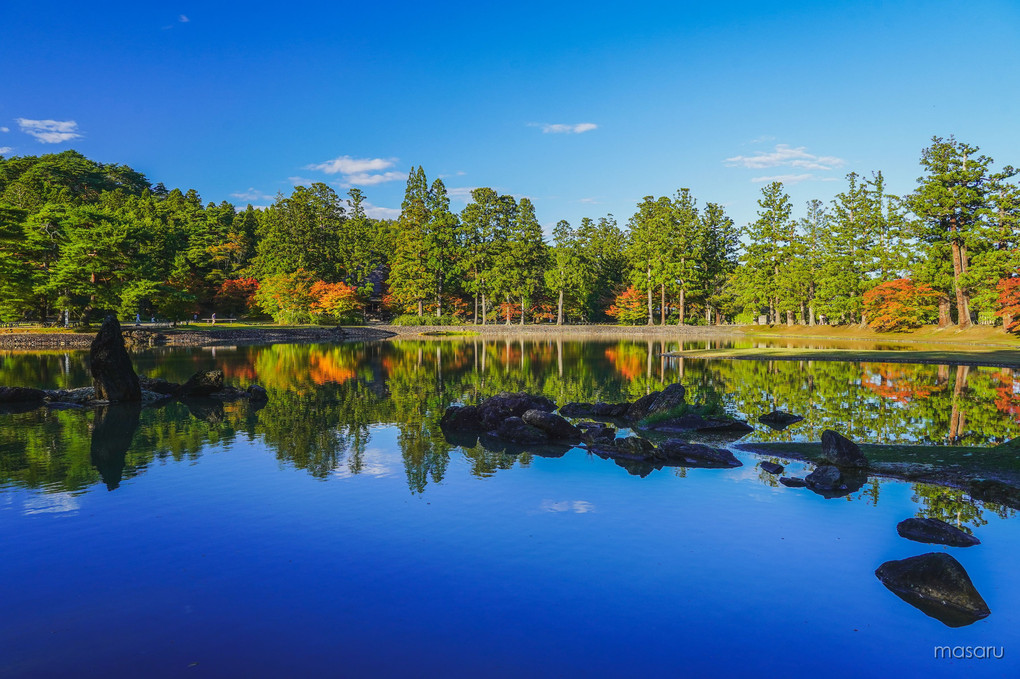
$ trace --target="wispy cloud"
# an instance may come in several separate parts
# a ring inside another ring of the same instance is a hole
[[[846,164],[843,159],[832,156],[820,156],[808,153],[805,147],[791,147],[785,144],[777,144],[772,152],[760,151],[751,156],[740,155],[728,158],[724,161],[727,166],[754,169],[762,169],[776,167],[788,167],[806,170],[831,170]]]
[[[275,197],[257,190],[251,187],[245,191],[229,194],[230,196],[239,200],[250,202],[259,201],[274,201]]]
[[[801,174],[787,174],[753,177],[750,182],[757,183],[763,183],[780,182],[784,184],[794,184],[806,181],[814,181],[829,182],[838,180],[834,177],[821,177],[811,173],[805,173]]]
[[[367,216],[376,219],[397,219],[402,211],[399,209],[376,206],[366,201],[362,204]]]
[[[407,173],[396,171],[390,171],[381,174],[361,173],[352,174],[344,176],[345,185],[356,186],[370,186],[392,181],[407,179]]]
[[[9,132],[11,130],[7,127],[5,126],[0,126],[0,132],[5,133]]]
[[[466,203],[471,200],[471,193],[476,187],[454,187],[450,188],[447,188],[447,193],[450,199]]]
[[[555,124],[545,123],[528,123],[528,126],[540,128],[544,134],[578,134],[594,130],[598,128],[598,124],[588,122],[573,124],[565,124],[559,123]]]
[[[17,118],[17,122],[21,131],[34,137],[42,143],[59,143],[83,136],[77,132],[78,126],[77,121],[36,120]]]
[[[6,155],[10,153],[13,149],[14,148],[10,147],[4,146],[5,147],[0,147],[0,155]]]
[[[179,16],[179,22],[182,23],[188,23],[191,21],[190,20],[186,15],[182,14],[180,15]]]
[[[291,176],[287,179],[292,185],[296,186],[300,185],[309,186],[317,181],[316,180],[302,177],[298,176]]]
[[[345,155],[327,161],[307,165],[304,169],[319,171],[332,175],[342,175],[344,186],[369,186],[408,178],[406,173],[392,170],[384,172],[395,165],[397,158],[356,158]]]

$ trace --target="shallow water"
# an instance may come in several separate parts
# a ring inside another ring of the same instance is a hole
[[[142,410],[37,412],[0,416],[0,531],[6,538],[0,569],[5,613],[0,619],[0,675],[200,676],[728,676],[763,675],[886,676],[1011,676],[1020,668],[1020,583],[1013,572],[1020,550],[1015,512],[938,487],[876,479],[849,497],[827,500],[807,490],[781,487],[753,455],[738,453],[745,466],[731,470],[664,468],[642,477],[577,448],[553,458],[450,445],[436,424],[446,405],[512,389],[546,394],[558,402],[630,399],[680,379],[696,402],[713,403],[757,425],[745,440],[816,440],[824,428],[835,428],[861,441],[991,445],[1020,435],[1020,376],[1009,370],[910,365],[696,360],[659,357],[660,343],[471,340],[327,346],[283,346],[209,350],[164,350],[138,356],[139,371],[179,382],[198,369],[222,367],[231,383],[261,382],[271,393],[267,406],[196,404]],[[872,574],[883,561],[944,549],[898,538],[895,523],[916,514],[957,521],[984,541],[972,549],[947,548],[965,566],[993,614],[967,627],[949,628],[895,597]],[[83,353],[3,355],[0,384],[76,387],[88,382]],[[935,645],[1005,647],[1002,660],[936,660]],[[756,424],[756,416],[774,406],[807,416],[805,421],[780,433]]]

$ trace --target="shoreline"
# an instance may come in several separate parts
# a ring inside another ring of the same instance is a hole
[[[574,339],[599,338],[725,338],[740,337],[738,326],[698,326],[528,325],[397,326],[381,324],[361,326],[324,327],[278,327],[273,325],[214,329],[140,329],[144,332],[161,336],[166,339],[155,346],[188,347],[208,347],[234,345],[323,343],[328,342],[349,342],[420,338],[439,339],[478,336],[503,336],[567,337]],[[96,333],[54,332],[0,332],[0,350],[88,349]],[[136,330],[133,326],[123,325],[125,333]]]

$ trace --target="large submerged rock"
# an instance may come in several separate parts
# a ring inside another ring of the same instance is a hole
[[[670,463],[683,466],[705,468],[730,468],[743,466],[742,464],[730,451],[701,444],[687,442],[675,439],[670,439],[661,443],[658,448],[661,457]]]
[[[140,383],[124,345],[120,326],[116,318],[111,315],[106,317],[90,347],[90,371],[93,378],[96,399],[114,402],[140,402],[142,397]]]
[[[821,460],[842,469],[853,468],[864,469],[870,466],[867,459],[856,444],[832,430],[827,430],[822,433],[821,441],[822,451]]]
[[[897,531],[900,536],[917,542],[932,544],[940,544],[958,547],[968,547],[980,544],[979,539],[952,525],[940,520],[931,518],[911,518],[900,522],[897,526]]]
[[[476,406],[449,406],[439,422],[444,432],[489,431],[497,430],[504,421],[511,417],[522,418],[527,411],[532,410],[551,412],[556,409],[555,403],[543,396],[533,396],[523,393],[502,393],[484,400]]]
[[[204,397],[223,390],[224,386],[224,375],[222,370],[210,370],[208,371],[200,371],[191,376],[180,388],[180,395],[183,397]]]
[[[550,439],[559,440],[571,440],[575,441],[581,439],[581,431],[562,417],[554,413],[535,409],[531,409],[525,412],[522,417],[524,422],[543,431]]]
[[[900,560],[888,561],[880,566],[874,573],[884,585],[902,599],[928,615],[951,627],[958,627],[970,624],[988,616],[990,611],[986,603],[980,595],[962,565],[952,556],[944,552],[934,552]]]

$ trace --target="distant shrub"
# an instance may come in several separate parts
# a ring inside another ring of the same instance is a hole
[[[647,313],[645,303],[645,296],[632,285],[617,297],[614,304],[606,311],[607,315],[616,318],[620,325],[637,325],[647,321]]]
[[[405,314],[395,317],[391,322],[392,325],[401,326],[451,326],[464,325],[464,321],[452,315],[432,316],[428,315]]]

